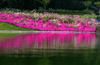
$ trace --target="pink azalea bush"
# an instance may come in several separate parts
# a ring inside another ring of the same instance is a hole
[[[58,15],[58,14],[43,12],[45,13],[38,13],[34,12],[36,13],[31,13],[31,15],[28,13],[18,13],[8,14],[0,13],[0,22],[3,22],[13,24],[19,27],[21,27],[29,29],[36,29],[40,31],[73,31],[88,32],[94,32],[96,31],[96,27],[97,23],[95,20],[88,21],[82,18],[81,18],[77,15],[72,16],[62,15]]]

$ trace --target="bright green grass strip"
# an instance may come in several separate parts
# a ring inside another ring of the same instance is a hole
[[[79,15],[80,17],[84,18],[88,17],[86,18],[92,18],[96,19],[100,16],[98,15]]]
[[[36,30],[31,29],[21,28],[16,26],[12,24],[0,22],[0,30],[13,31],[38,31]]]
[[[100,16],[98,15],[87,15],[75,14],[59,14],[62,15],[73,15],[71,16],[76,15],[78,15],[83,18],[95,18],[96,19]]]

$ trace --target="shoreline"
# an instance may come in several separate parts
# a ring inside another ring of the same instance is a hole
[[[73,31],[4,31],[0,30],[0,33],[97,33],[95,32],[81,32],[75,31],[77,32]]]

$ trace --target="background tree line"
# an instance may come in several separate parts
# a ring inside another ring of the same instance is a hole
[[[46,9],[51,8],[56,9],[60,9],[73,10],[82,10],[86,8],[86,6],[81,2],[84,1],[89,1],[87,0],[0,0],[0,8],[5,8],[6,7],[10,8],[23,9],[29,9],[27,10],[38,9],[40,7],[44,7]],[[99,1],[100,1],[100,0],[90,0],[92,1],[92,5],[94,5],[94,2]]]

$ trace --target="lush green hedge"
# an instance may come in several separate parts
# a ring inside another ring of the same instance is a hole
[[[52,13],[65,14],[73,14],[71,15],[76,14],[82,15],[85,14],[96,14],[94,13],[98,14],[98,12],[95,12],[91,10],[86,11],[88,10],[80,10],[82,11],[76,10],[65,10],[61,9],[53,10],[35,10],[37,9],[33,10],[40,13],[47,12],[51,13],[54,12]],[[12,8],[13,9],[8,8],[10,9],[8,11],[12,10],[10,11],[17,12],[31,12],[31,10],[24,10],[23,8],[23,10]],[[2,12],[7,11],[6,9],[2,9],[2,11],[0,8],[1,13]]]
[[[29,10],[34,9],[38,9],[39,7],[43,7],[43,4],[42,4],[36,0],[3,0],[5,1],[1,0],[0,1],[0,8],[8,7],[11,8],[9,7],[13,8],[24,9],[31,9]],[[47,6],[47,10],[49,8],[58,9],[56,8],[60,9],[73,10],[82,10],[86,8],[83,3],[79,2],[81,1],[85,1],[83,0],[51,0],[49,4]]]
[[[35,10],[40,13],[47,12],[53,13],[52,12],[54,13],[65,14],[94,14],[94,11],[90,10],[88,11],[84,10],[82,11],[74,10],[76,11],[68,10]]]

